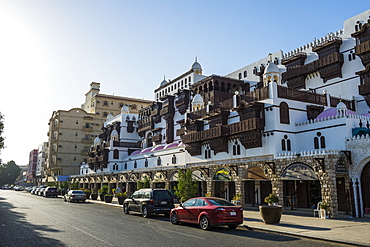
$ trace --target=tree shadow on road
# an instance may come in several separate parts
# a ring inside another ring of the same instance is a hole
[[[14,207],[11,203],[7,202],[5,198],[0,197],[0,246],[10,246],[8,247],[17,246],[27,246],[31,247],[35,246],[39,247],[44,246],[66,246],[58,240],[49,238],[42,236],[42,232],[55,232],[59,231],[48,226],[30,224],[27,220],[24,214],[15,211],[16,207]]]

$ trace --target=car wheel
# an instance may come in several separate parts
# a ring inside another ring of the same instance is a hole
[[[178,217],[177,218],[177,213],[175,212],[174,211],[171,215],[170,220],[172,224],[179,224]]]
[[[127,204],[124,204],[123,206],[123,210],[125,214],[129,214],[129,209]]]
[[[148,211],[147,206],[143,205],[145,206],[142,206],[142,215],[144,218],[148,218],[150,215]]]
[[[209,230],[211,227],[209,221],[209,220],[206,216],[202,216],[199,223],[201,228],[201,229],[205,230]]]
[[[238,225],[236,224],[231,224],[233,225],[228,225],[229,229],[236,229]]]

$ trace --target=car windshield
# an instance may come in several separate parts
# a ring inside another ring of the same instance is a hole
[[[82,191],[74,191],[71,193],[76,194],[86,194]]]
[[[169,191],[167,190],[154,190],[153,193],[153,195],[156,200],[171,199],[172,199],[172,197]]]
[[[228,201],[220,199],[208,199],[208,201],[210,201],[213,205],[220,206],[235,206],[235,205]]]

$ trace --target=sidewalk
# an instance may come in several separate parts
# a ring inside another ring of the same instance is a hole
[[[250,229],[297,236],[346,244],[362,246],[370,246],[370,218],[354,218],[332,219],[322,219],[317,217],[313,217],[313,209],[310,215],[305,212],[300,213],[299,210],[295,211],[285,210],[281,219],[280,224],[275,225],[271,224],[263,224],[259,211],[256,209],[248,209],[244,210],[244,219],[243,226]],[[112,203],[106,203],[99,200],[86,200],[93,203],[103,204],[116,207],[121,207],[123,206],[118,204],[117,198],[114,198]]]

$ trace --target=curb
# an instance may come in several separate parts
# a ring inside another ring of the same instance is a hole
[[[246,228],[247,229],[253,230],[270,233],[275,233],[289,236],[293,236],[298,237],[310,239],[325,241],[335,243],[352,245],[357,246],[370,246],[370,245],[365,245],[361,243],[356,242],[352,242],[344,240],[336,240],[328,238],[323,237],[313,236],[303,234],[299,234],[286,231],[273,230],[261,227],[253,227],[243,224],[242,226]]]

